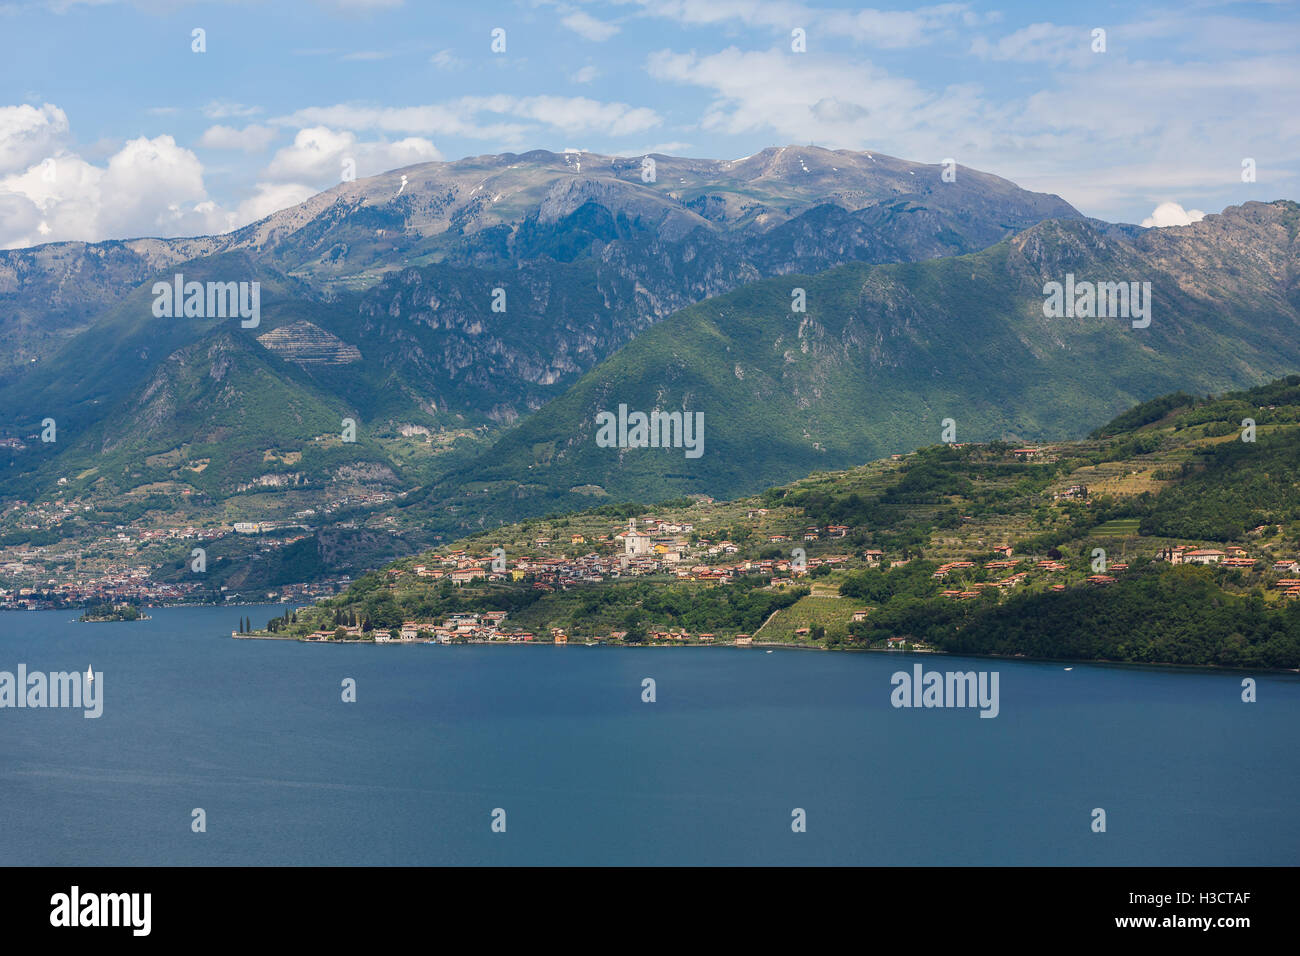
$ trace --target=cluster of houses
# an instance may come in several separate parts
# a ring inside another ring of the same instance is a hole
[[[377,643],[480,643],[490,641],[531,642],[536,638],[530,631],[505,626],[506,611],[492,611],[479,613],[459,613],[450,615],[443,623],[409,620],[393,631],[376,628],[367,634],[358,626],[342,626],[332,629],[322,629],[310,633],[304,639],[308,641],[354,640],[367,640],[369,635]]]
[[[1161,549],[1159,558],[1175,565],[1184,564],[1218,565],[1249,569],[1255,566],[1256,560],[1249,557],[1246,549],[1238,546],[1230,546],[1223,550],[1203,548],[1193,549],[1187,546],[1174,546]],[[1287,562],[1279,562],[1280,566]]]
[[[982,591],[988,589],[1009,590],[1024,582],[1032,574],[1028,569],[1008,574],[994,581],[972,583],[967,589],[946,589],[941,592],[942,597],[958,600],[963,600],[978,597]],[[1010,571],[1024,563],[1024,559],[1016,560],[1009,557],[1014,551],[1010,546],[1001,546],[994,551],[1007,557],[986,562],[981,566],[987,571]],[[945,579],[951,572],[975,568],[977,563],[969,561],[956,561],[941,565],[931,576],[938,579]],[[1068,566],[1059,560],[1045,559],[1035,563],[1035,570],[1045,573],[1057,573],[1069,571]],[[1114,583],[1115,577],[1109,574],[1092,574],[1085,580],[1092,585],[1103,585]],[[1109,565],[1109,570],[1113,572],[1124,572],[1129,564],[1120,562]],[[1053,584],[1050,590],[1065,591],[1065,584]]]
[[[628,576],[670,574],[679,579],[723,584],[746,574],[799,577],[823,565],[833,567],[848,563],[849,555],[814,556],[797,561],[792,558],[739,560],[733,563],[690,563],[690,557],[716,559],[740,552],[740,548],[729,541],[702,541],[692,549],[684,539],[671,536],[693,530],[692,525],[661,522],[647,522],[653,531],[637,529],[634,519],[626,528],[592,543],[612,543],[616,549],[611,553],[588,552],[579,556],[538,557],[532,554],[511,559],[476,556],[459,549],[431,555],[408,570],[399,568],[388,569],[389,587],[394,589],[407,574],[430,581],[447,580],[457,586],[478,582],[527,582],[536,590],[547,591]],[[866,553],[867,564],[878,565],[883,555],[879,550]],[[569,544],[580,547],[589,544],[584,535],[572,534]],[[553,545],[549,538],[538,538],[532,543],[540,550]]]
[[[1231,545],[1223,549],[1195,548],[1188,546],[1168,546],[1159,551],[1157,557],[1174,565],[1187,564],[1213,565],[1230,568],[1255,569],[1259,562],[1250,556],[1245,548]],[[966,599],[977,597],[985,588],[1009,589],[1024,581],[1031,571],[1018,571],[994,581],[973,583],[968,588],[943,590],[940,594],[951,599]],[[1107,566],[1108,573],[1095,573],[1084,578],[1088,584],[1101,586],[1112,584],[1117,580],[1114,575],[1128,570],[1128,563],[1116,562]],[[956,561],[943,564],[932,574],[935,579],[943,579],[953,572],[975,568],[977,563],[969,561]],[[1300,597],[1300,577],[1283,577],[1272,584],[1288,597]],[[1300,560],[1288,559],[1274,562],[1271,566],[1272,573],[1286,575],[1300,575]],[[1057,573],[1069,571],[1068,565],[1058,560],[1047,559],[1036,562],[1035,569],[1040,572]],[[981,565],[987,571],[1009,571],[1023,562],[1014,560],[992,560]],[[1052,591],[1064,591],[1066,586],[1058,583],[1050,586]],[[1001,554],[1009,555],[1012,550],[1008,547],[996,549]]]
[[[419,578],[433,580],[447,579],[457,586],[477,581],[529,583],[536,590],[548,592],[584,583],[596,583],[621,577],[669,574],[679,579],[724,584],[746,575],[802,577],[820,566],[837,567],[849,562],[849,555],[809,556],[801,565],[790,559],[748,559],[732,563],[710,564],[685,564],[680,561],[665,561],[657,556],[640,556],[630,559],[626,555],[604,556],[594,553],[572,558],[550,558],[522,557],[494,570],[491,558],[449,555],[435,555],[410,570],[389,569],[389,587],[396,588],[399,581],[409,573]]]
[[[816,541],[822,538],[843,538],[847,536],[850,527],[843,525],[830,525],[824,528],[817,526],[808,526],[801,534],[789,535],[777,533],[768,535],[766,540],[770,543],[780,543],[789,542],[797,538],[804,541]]]
[[[1054,501],[1059,500],[1087,500],[1088,496],[1088,490],[1086,486],[1081,484],[1075,484],[1059,491],[1053,493],[1052,497]]]
[[[196,582],[164,583],[152,581],[148,567],[139,566],[112,571],[84,579],[62,582],[52,579],[44,584],[36,583],[32,586],[0,587],[0,609],[15,610],[32,610],[68,606],[132,603],[153,605],[182,602],[202,589]],[[11,571],[13,562],[9,562],[0,570]]]
[[[1250,557],[1245,549],[1238,546],[1229,546],[1222,550],[1201,548],[1191,549],[1185,546],[1163,548],[1159,556],[1172,564],[1190,564],[1215,565],[1246,570],[1256,568],[1258,561]],[[1273,583],[1273,587],[1280,589],[1283,595],[1289,598],[1300,597],[1300,578],[1282,577]],[[1273,562],[1270,569],[1274,574],[1285,575],[1300,574],[1300,560],[1284,559]]]
[[[444,622],[407,620],[398,629],[386,630],[377,628],[367,633],[358,626],[345,626],[314,631],[304,637],[305,641],[361,641],[373,639],[375,643],[437,643],[441,644],[503,642],[514,643],[546,643],[545,639],[540,640],[532,631],[506,625],[507,611],[450,614]],[[719,636],[709,632],[694,634],[682,628],[650,631],[646,638],[653,643],[692,643],[713,644]],[[569,636],[563,628],[550,628],[549,643],[564,645],[569,643]],[[740,634],[732,642],[743,647],[752,643],[752,635]],[[607,635],[611,640],[622,640],[628,632],[616,630]],[[603,638],[593,638],[592,643],[600,643]]]
[[[276,592],[267,592],[267,599],[280,603],[294,603],[311,602],[336,595],[346,590],[352,581],[351,576],[345,574],[334,577],[317,579],[313,581],[295,583],[282,586]]]
[[[675,643],[682,644],[689,643],[712,644],[716,642],[719,636],[711,632],[704,632],[693,634],[684,629],[655,630],[648,633],[648,641],[659,643]],[[748,634],[736,634],[731,642],[738,646],[747,646],[752,644],[752,636]],[[615,632],[609,635],[613,638],[620,638],[625,636],[625,632]]]
[[[150,565],[138,564],[148,547],[174,541],[191,541],[205,544],[233,534],[273,531],[271,523],[238,523],[233,527],[200,528],[192,525],[149,529],[118,527],[100,544],[56,552],[40,547],[10,550],[0,561],[0,609],[40,609],[53,607],[123,603],[166,605],[207,598],[210,594],[206,581],[197,576],[172,583],[154,580]],[[248,596],[257,599],[301,600],[332,595],[351,581],[344,575]],[[304,538],[305,534],[285,535],[261,548],[265,552]],[[66,566],[57,570],[46,570],[50,564]],[[232,593],[224,594],[226,601],[237,596]]]

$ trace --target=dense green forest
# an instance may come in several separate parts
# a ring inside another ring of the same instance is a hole
[[[1210,446],[1199,455],[1204,464],[1193,468],[1184,480],[1156,496],[1146,496],[1133,503],[1130,513],[1141,518],[1142,534],[1225,542],[1242,539],[1250,529],[1266,524],[1289,523],[1300,520],[1300,434],[1295,429],[1282,432],[1259,434],[1254,443],[1239,441]]]
[[[773,611],[790,606],[809,593],[806,587],[765,590],[766,578],[744,578],[724,588],[690,583],[658,583],[641,581],[614,586],[594,585],[549,595],[526,612],[514,616],[514,622],[532,627],[561,626],[578,633],[603,634],[614,628],[626,630],[630,641],[641,640],[648,630],[684,629],[693,633],[716,631],[729,635],[739,632],[753,633]]]
[[[1300,664],[1300,601],[1269,606],[1260,594],[1233,594],[1217,586],[1210,568],[1153,564],[1133,569],[1112,586],[1073,588],[1061,593],[1025,593],[1004,601],[926,602],[907,596],[879,609],[868,623],[852,625],[853,634],[869,640],[878,634],[916,636],[947,652],[1067,659],[1230,666],[1294,667]]]

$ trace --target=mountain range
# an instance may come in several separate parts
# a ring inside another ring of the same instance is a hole
[[[218,438],[231,461],[302,450],[323,434],[318,423],[295,415],[272,423],[279,407],[311,406],[363,422],[360,445],[399,475],[404,463],[374,442],[413,429],[473,436],[525,418],[627,342],[674,311],[765,276],[824,269],[844,262],[913,260],[973,251],[1047,217],[1078,218],[1078,213],[1057,197],[1027,192],[1000,178],[959,167],[955,182],[943,182],[942,169],[867,153],[789,147],[732,162],[657,157],[648,183],[646,161],[541,151],[420,165],[337,187],[226,236],[56,246],[7,252],[0,260],[0,304],[13,350],[0,382],[0,430],[28,440],[46,417],[59,422],[60,440],[46,449],[34,443],[5,470],[28,495],[59,477],[98,482],[110,471],[115,491],[155,479],[131,464]],[[263,320],[256,330],[208,319],[158,319],[150,310],[153,283],[179,274],[197,282],[260,281]],[[213,354],[258,356],[281,381],[274,390],[249,389],[220,373],[193,374],[183,415],[157,383]],[[223,493],[260,476],[238,464],[220,471]],[[102,456],[127,447],[132,458],[105,464]],[[433,473],[417,468],[400,481],[417,484]],[[248,352],[229,352],[242,334]],[[244,427],[265,418],[268,432]]]
[[[1234,207],[1186,228],[1147,230],[1079,219],[1044,221],[977,253],[898,265],[848,264],[815,275],[763,280],[683,310],[643,334],[430,491],[436,513],[467,496],[493,503],[502,517],[583,507],[596,496],[652,502],[687,492],[729,498],[819,470],[837,469],[939,441],[949,419],[957,441],[1044,440],[1079,437],[1121,410],[1156,394],[1187,388],[1203,392],[1255,384],[1300,368],[1300,205],[1280,202]],[[597,440],[599,414],[620,408],[703,413],[705,451],[697,459],[676,448],[603,448]],[[1125,318],[1047,317],[1044,286],[1071,278],[1077,283],[1150,283],[1149,327]],[[802,290],[806,311],[792,310],[792,290]]]

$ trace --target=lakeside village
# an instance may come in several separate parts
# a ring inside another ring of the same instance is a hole
[[[473,555],[459,549],[423,556],[417,564],[387,569],[385,588],[394,592],[416,582],[443,583],[458,588],[480,584],[511,584],[544,593],[638,577],[723,586],[749,576],[769,579],[766,588],[777,590],[825,579],[832,570],[891,569],[908,565],[911,559],[888,560],[881,549],[803,557],[726,560],[741,550],[730,541],[686,543],[693,526],[648,518],[639,530],[633,518],[625,529],[590,540],[583,534],[569,535],[569,545],[602,544],[613,549],[604,554],[592,551],[577,558],[526,556],[508,564],[500,557]],[[400,626],[378,627],[356,619],[355,612],[336,610],[333,625],[303,633],[289,625],[298,623],[296,611],[270,622],[269,629],[242,628],[231,637],[289,639],[311,642],[432,643],[447,644],[504,642],[569,644],[571,635],[561,626],[535,631],[510,624],[507,610],[450,613],[438,618],[404,620]],[[1012,545],[994,547],[995,558],[986,562],[954,561],[939,565],[931,576],[939,581],[975,576],[991,578],[941,590],[940,597],[957,601],[979,598],[985,590],[1008,591],[1024,584],[1065,576],[1087,587],[1112,585],[1130,566],[1122,561],[1107,565],[1106,572],[1081,577],[1060,559],[1015,557]],[[1161,548],[1153,557],[1173,565],[1194,564],[1260,571],[1261,563],[1241,547],[1211,548],[1180,545]],[[680,629],[649,629],[644,637],[648,644],[716,644],[753,645],[760,633],[693,633]],[[763,537],[768,545],[785,546],[846,538],[851,528],[841,525],[806,528],[802,534],[771,534]],[[1266,563],[1275,578],[1272,585],[1284,598],[1300,598],[1300,560],[1290,559]],[[622,643],[628,632],[611,629],[606,635],[590,634],[579,638],[583,644]],[[872,608],[847,606],[843,616],[854,623],[866,621]],[[886,646],[926,650],[925,644],[891,636]],[[533,541],[538,550],[557,544],[544,536]],[[810,627],[793,629],[796,641],[810,636]],[[1065,591],[1066,583],[1046,583],[1047,591]],[[754,509],[747,517],[761,518],[768,509]],[[828,591],[820,597],[842,597]]]
[[[139,523],[104,523],[88,532],[84,523],[89,519],[103,520],[100,501],[81,496],[34,501],[18,500],[0,510],[0,533],[12,544],[0,545],[0,610],[30,610],[94,606],[110,602],[155,606],[191,603],[212,603],[214,597],[210,583],[188,575],[174,580],[157,580],[156,569],[188,558],[190,549],[233,537],[255,539],[251,547],[264,554],[311,536],[315,525],[341,512],[380,508],[402,497],[401,493],[353,488],[312,506],[285,515],[282,520],[234,521],[207,520],[194,523],[192,517],[175,516],[162,527],[141,527]],[[351,575],[343,574],[265,589],[241,588],[239,603],[261,600],[283,602],[313,600],[341,592],[351,583]],[[240,488],[245,490],[264,485],[277,488],[287,477],[272,474]],[[354,528],[355,521],[330,524],[335,528]],[[220,600],[230,601],[237,595],[221,592]],[[188,488],[181,490],[182,502],[191,494]]]
[[[63,552],[40,546],[22,546],[0,551],[0,610],[34,610],[111,605],[162,606],[211,601],[211,587],[203,580],[158,581],[150,565],[135,563],[150,550],[181,542],[203,547],[232,534],[262,536],[263,551],[284,547],[311,535],[302,525],[281,525],[271,522],[239,522],[225,528],[197,528],[192,526],[143,530],[119,527],[110,542]],[[347,574],[284,586],[263,592],[266,601],[281,602],[314,600],[342,592],[353,580]],[[93,564],[87,556],[92,550],[96,557]],[[226,601],[234,595],[224,594]]]

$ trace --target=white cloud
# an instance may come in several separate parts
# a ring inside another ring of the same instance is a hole
[[[270,127],[254,124],[246,127],[242,130],[223,125],[215,125],[206,130],[200,138],[198,145],[204,148],[224,150],[240,150],[250,153],[262,152],[268,147],[277,134],[276,130]]]
[[[950,155],[966,166],[997,173],[1028,189],[1056,193],[1089,215],[1132,221],[1172,192],[1206,210],[1243,199],[1240,177],[1242,157],[1271,156],[1268,190],[1255,188],[1256,199],[1292,195],[1300,182],[1293,171],[1300,160],[1300,116],[1293,107],[1300,68],[1295,57],[1223,54],[1209,45],[1201,58],[1181,60],[1131,60],[1115,49],[1091,57],[1088,69],[1059,70],[1055,61],[1025,68],[1035,82],[995,98],[972,77],[972,84],[936,89],[861,57],[837,54],[789,55],[780,44],[770,50],[746,51],[732,47],[708,54],[662,50],[647,57],[647,69],[653,79],[691,86],[711,94],[697,124],[706,133],[765,140],[769,143],[813,142],[831,147],[875,150],[905,158],[935,162]]]
[[[364,177],[395,168],[442,159],[441,154],[430,140],[412,137],[392,142],[362,142],[350,131],[319,126],[299,130],[292,145],[278,150],[264,171],[265,177],[271,181],[294,184],[303,182],[316,183],[322,186],[334,184],[340,180],[344,159],[351,159],[355,162],[357,176]]]
[[[295,204],[340,181],[344,157],[353,159],[359,177],[442,157],[429,140],[412,136],[394,141],[362,141],[352,132],[317,128],[299,130],[293,144],[275,153],[252,193],[228,209],[207,196],[202,161],[168,135],[135,138],[121,145],[99,166],[63,149],[60,142],[68,131],[64,112],[49,105],[40,111],[21,108],[0,108],[0,157],[27,165],[6,176],[0,169],[0,248],[13,248],[66,240],[94,241],[147,236],[166,237],[223,233]],[[248,149],[251,141],[263,149],[277,130],[253,125],[242,130],[214,125],[203,134],[200,144],[212,149]]]
[[[346,131],[336,132],[326,127],[311,127],[298,131],[292,144],[278,150],[263,173],[271,179],[293,181],[307,179],[319,181],[337,173],[345,156],[355,149],[356,135]]]
[[[566,97],[543,95],[520,98],[506,96],[468,99],[486,111],[526,118],[565,132],[598,131],[617,136],[640,133],[660,125],[662,120],[654,110],[616,102],[603,102],[584,97]]]
[[[494,123],[482,124],[475,121],[472,110],[458,101],[453,103],[408,107],[382,107],[348,104],[304,108],[273,120],[276,124],[300,127],[319,126],[388,132],[404,132],[494,140],[514,143],[523,140],[527,127],[521,124]]]
[[[432,55],[429,62],[439,69],[446,70],[454,70],[459,69],[464,66],[464,62],[453,54],[451,50],[447,49],[443,49]]]
[[[703,87],[716,95],[700,120],[704,129],[729,134],[775,136],[779,142],[811,142],[845,148],[876,148],[889,152],[888,144],[910,144],[903,153],[909,157],[946,156],[953,145],[939,130],[978,126],[980,108],[969,91],[956,88],[933,94],[862,59],[833,56],[788,56],[779,50],[745,51],[732,47],[710,55],[680,54],[664,51],[650,55],[647,69],[655,79]]]
[[[388,51],[360,51],[348,53],[339,58],[343,61],[376,61],[388,59],[393,55]]]
[[[265,217],[277,211],[299,204],[319,192],[317,188],[299,183],[272,183],[258,182],[255,195],[239,203],[234,213],[228,215],[227,230],[237,228]]]
[[[594,81],[599,75],[599,70],[594,66],[588,65],[579,69],[568,77],[573,83],[584,84]]]
[[[0,107],[0,174],[24,169],[41,158],[49,156],[67,139],[70,125],[63,110],[49,103],[38,108],[28,105]]]
[[[652,154],[681,156],[691,149],[691,144],[684,142],[674,141],[657,143],[633,149],[620,149],[613,154],[620,157],[640,157]]]
[[[852,12],[814,7],[784,0],[638,0],[643,15],[669,19],[688,26],[703,26],[730,22],[746,28],[762,28],[777,31],[787,40],[792,29],[799,26],[807,31],[810,49],[843,36],[863,45],[892,49],[926,45],[942,33],[960,26],[966,30],[982,21],[994,21],[997,15],[973,13],[967,3],[947,3],[907,10],[860,9]]]
[[[1035,62],[1082,65],[1096,55],[1091,50],[1092,38],[1090,29],[1057,25],[1045,22],[1033,24],[1008,34],[993,42],[983,37],[976,37],[971,43],[971,53],[982,58],[999,61]]]
[[[127,141],[101,168],[69,153],[47,158],[21,172],[0,178],[0,249],[67,240],[97,241],[105,239],[151,236],[164,237],[223,233],[298,203],[341,180],[344,159],[354,160],[357,176],[365,177],[390,169],[441,159],[441,155],[430,141],[413,136],[395,141],[361,141],[351,132],[318,127],[298,131],[293,144],[276,152],[252,194],[228,210],[209,198],[204,185],[202,164],[193,152],[177,145],[171,135]],[[214,149],[219,141],[233,148],[245,131],[214,127],[204,134]]]
[[[13,218],[6,216],[0,226],[0,246],[13,247],[70,239],[92,241],[110,238],[183,235],[208,232],[221,223],[204,189],[201,163],[191,151],[178,146],[170,135],[130,140],[101,169],[73,155],[62,155],[0,180],[0,197]]]
[[[1178,203],[1170,201],[1161,203],[1154,209],[1151,215],[1143,220],[1141,225],[1148,228],[1153,227],[1182,226],[1201,221],[1206,215],[1203,211],[1196,209],[1186,210]]]
[[[1295,87],[1300,78],[1295,58],[1261,56],[1213,61],[1129,62],[1108,52],[1105,68],[1059,74],[1057,83],[1006,109],[1003,127],[990,140],[989,159],[982,164],[1024,185],[1059,193],[1089,214],[1119,219],[1124,209],[1140,209],[1176,190],[1184,201],[1212,202],[1239,191],[1242,156],[1272,155],[1282,168],[1300,159],[1300,119],[1293,107]],[[1295,193],[1296,179],[1283,176],[1271,184],[1271,199]]]
[[[807,25],[814,14],[811,9],[801,4],[784,2],[780,0],[638,0],[644,14],[675,20],[685,25],[705,25],[734,21],[750,27],[773,27],[789,31],[793,26]]]
[[[38,206],[20,193],[8,191],[0,181],[0,249],[22,247],[47,241],[43,232],[49,229]]]
[[[174,235],[199,225],[198,216],[185,205],[207,200],[202,165],[194,153],[177,145],[171,136],[159,136],[152,139],[140,138],[128,141],[120,151],[110,159],[102,183],[102,195],[99,217],[105,235]]]
[[[658,126],[663,120],[653,109],[615,102],[604,102],[585,97],[566,97],[547,95],[519,97],[502,94],[490,96],[468,96],[443,103],[404,107],[379,107],[349,104],[305,108],[272,121],[279,124],[426,134],[496,140],[508,145],[521,142],[536,133],[535,123],[566,133],[593,131],[616,135],[636,134]],[[507,117],[514,121],[501,122],[483,118],[483,113]]]
[[[866,9],[851,13],[837,12],[816,14],[814,20],[834,35],[844,34],[861,43],[887,49],[921,46],[932,42],[940,33],[966,21],[970,16],[967,5],[953,3],[901,11]]]
[[[561,23],[567,28],[587,39],[597,42],[603,42],[618,33],[620,28],[616,25],[595,18],[583,11],[576,11],[562,17]]]

